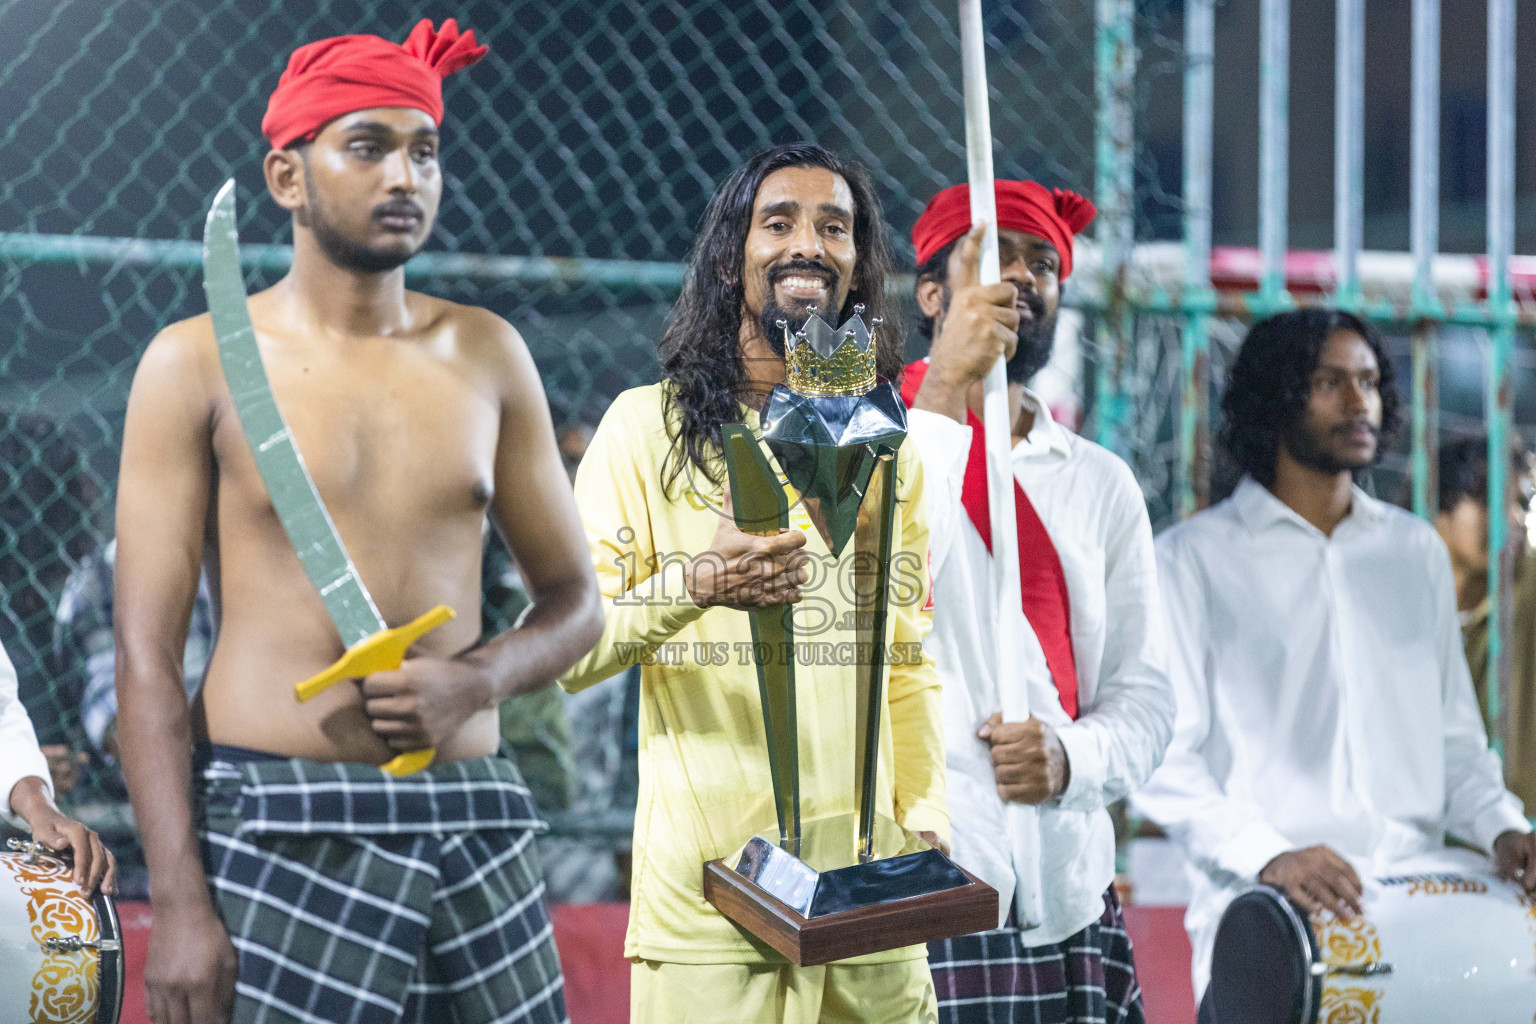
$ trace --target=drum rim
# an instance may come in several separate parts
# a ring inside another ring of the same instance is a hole
[[[1321,953],[1316,936],[1308,920],[1301,916],[1296,906],[1283,890],[1266,884],[1256,884],[1241,890],[1228,904],[1221,916],[1225,918],[1227,911],[1239,900],[1251,895],[1258,895],[1269,899],[1281,907],[1284,919],[1289,923],[1301,949],[1308,955],[1307,967],[1303,971],[1301,1024],[1314,1024],[1320,1017],[1322,988],[1318,977],[1312,968],[1321,962]]]
[[[100,948],[98,960],[99,982],[98,988],[99,998],[94,1024],[119,1024],[126,985],[126,964],[122,930],[114,899],[98,888],[92,900],[98,914],[98,929],[102,942],[113,940],[117,942],[117,949]]]
[[[122,945],[123,939],[121,924],[113,897],[102,891],[99,886],[89,898],[97,919],[98,941],[104,944],[115,940],[117,949],[97,947],[98,982],[96,1011],[92,1024],[120,1024],[122,1007],[126,988],[126,952]],[[46,850],[41,854],[68,867],[73,859],[58,851]],[[20,851],[0,850],[0,857],[25,859],[26,854]],[[110,1015],[106,1014],[110,1002]]]

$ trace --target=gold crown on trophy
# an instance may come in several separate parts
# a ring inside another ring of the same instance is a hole
[[[810,396],[842,396],[855,397],[868,393],[877,384],[875,332],[883,320],[876,317],[867,328],[862,318],[866,306],[857,304],[851,317],[840,327],[834,328],[819,317],[814,306],[804,326],[791,335],[786,320],[777,320],[777,326],[785,333],[786,385],[794,393]]]

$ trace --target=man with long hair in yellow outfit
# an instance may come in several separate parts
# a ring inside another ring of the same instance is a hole
[[[758,429],[758,412],[773,387],[785,378],[783,320],[797,327],[814,311],[840,324],[859,302],[886,321],[876,356],[880,376],[900,377],[902,336],[884,294],[890,262],[878,203],[865,172],[814,145],[768,149],[737,169],[712,198],[661,353],[663,382],[620,394],[599,426],[577,476],[576,491],[606,607],[606,627],[598,647],[560,680],[576,691],[639,661],[642,665],[639,770],[631,913],[624,954],[632,960],[631,1020],[639,1024],[698,1022],[934,1021],[936,1008],[924,947],[916,945],[822,966],[795,968],[712,908],[701,891],[704,862],[733,854],[750,835],[775,828],[776,815],[747,609],[793,603],[798,644],[796,671],[801,803],[806,819],[852,811],[855,666],[818,655],[854,640],[844,559],[835,559],[802,504],[793,506],[790,528],[766,537],[739,531],[725,504],[721,429],[732,422]],[[879,755],[878,810],[937,845],[948,836],[938,675],[920,648],[932,618],[925,609],[927,533],[919,459],[908,444],[899,450],[893,547],[892,648],[912,656],[892,659]]]

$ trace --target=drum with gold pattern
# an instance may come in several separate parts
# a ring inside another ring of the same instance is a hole
[[[1221,918],[1215,941],[1208,999],[1217,1024],[1440,1024],[1463,1021],[1484,1024],[1530,1024],[1536,1012],[1536,906],[1515,886],[1496,878],[1486,858],[1464,851],[1446,851],[1394,865],[1390,871],[1364,878],[1364,914],[1352,918],[1308,917],[1278,890],[1258,885],[1236,896]]]
[[[13,842],[11,852],[0,852],[0,1006],[5,1024],[118,1024],[124,987],[124,967],[119,924],[112,898],[99,892],[90,897],[73,882],[69,865],[32,844]]]

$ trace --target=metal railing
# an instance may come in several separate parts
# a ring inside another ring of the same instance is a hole
[[[1486,280],[1481,291],[1449,298],[1437,286],[1438,257],[1440,0],[1413,0],[1411,184],[1411,275],[1407,304],[1366,300],[1362,279],[1365,107],[1365,0],[1336,0],[1334,245],[1325,301],[1380,323],[1412,329],[1410,478],[1413,510],[1428,519],[1435,514],[1438,430],[1436,372],[1439,330],[1448,323],[1485,329],[1489,340],[1484,398],[1488,451],[1488,508],[1505,508],[1514,395],[1511,375],[1518,325],[1536,320],[1529,284],[1518,300],[1512,284],[1515,223],[1515,0],[1488,0]],[[1125,202],[1131,155],[1124,144],[1129,107],[1120,100],[1128,15],[1118,0],[1100,0],[1098,7],[1098,169],[1103,306],[1097,435],[1110,448],[1123,451],[1122,375],[1125,309],[1165,313],[1180,319],[1180,374],[1175,508],[1186,516],[1208,503],[1210,474],[1210,318],[1220,307],[1257,318],[1295,305],[1288,265],[1290,0],[1261,0],[1259,84],[1259,274],[1254,290],[1217,297],[1211,279],[1212,134],[1215,3],[1211,0],[1186,0],[1184,7],[1183,268],[1173,292],[1168,269],[1133,284],[1135,263],[1157,264],[1127,244]],[[1505,644],[1509,573],[1507,559],[1493,557],[1488,576],[1490,682],[1487,715],[1500,722],[1507,678]],[[1507,533],[1504,515],[1489,515],[1489,551],[1505,552]],[[1494,730],[1495,749],[1502,747],[1500,729]],[[1377,267],[1392,257],[1376,255]]]
[[[1133,462],[1149,501],[1186,516],[1211,500],[1213,390],[1244,322],[1318,294],[1413,338],[1409,467],[1413,509],[1428,517],[1434,511],[1442,330],[1453,325],[1488,332],[1485,398],[1491,508],[1502,508],[1517,333],[1536,323],[1532,280],[1513,257],[1515,0],[1489,0],[1487,261],[1439,255],[1441,0],[1413,0],[1409,252],[1369,252],[1363,237],[1364,0],[1337,0],[1334,250],[1325,258],[1288,250],[1290,0],[1260,0],[1258,236],[1251,252],[1213,246],[1217,0],[1148,4],[1125,0],[987,6],[1001,173],[1092,192],[1101,212],[1066,298],[1089,315],[1088,432]],[[493,307],[525,331],[562,420],[594,419],[617,390],[648,381],[654,337],[682,278],[682,259],[708,192],[746,151],[809,134],[873,166],[898,239],[934,190],[963,175],[952,11],[944,5],[760,0],[711,8],[688,4],[467,2],[460,18],[493,45],[491,60],[448,91],[456,122],[444,159],[453,193],[433,248],[407,265],[408,277],[453,298]],[[416,14],[386,0],[272,8],[251,20],[230,0],[166,0],[146,19],[135,0],[59,0],[45,9],[0,0],[0,30],[18,41],[17,57],[0,66],[0,87],[28,99],[0,135],[0,310],[9,332],[0,348],[0,397],[22,414],[54,413],[83,429],[82,471],[95,491],[56,539],[104,545],[122,401],[137,353],[159,325],[199,311],[197,202],[231,172],[250,177],[263,91],[295,41],[348,30],[400,37]],[[1146,139],[1149,82],[1167,72],[1182,82],[1181,196],[1157,196]],[[6,642],[36,626],[62,574],[27,564],[0,582],[8,597],[34,590]],[[241,248],[253,280],[268,282],[289,266],[287,246],[255,243]],[[1499,564],[1489,574],[1493,659],[1502,665],[1508,572]],[[285,238],[279,215],[253,202],[246,238]],[[24,676],[43,677],[45,649],[30,640],[10,650]],[[99,310],[43,309],[53,290],[100,300]],[[1166,479],[1148,469],[1149,438],[1167,445]],[[104,71],[80,90],[78,68],[93,61]],[[1503,548],[1503,517],[1492,515],[1493,550]],[[1146,209],[1179,228],[1158,235]],[[551,45],[563,31],[579,35],[579,45]],[[1498,685],[1489,699],[1495,717],[1505,701]],[[188,50],[189,33],[215,42]],[[39,705],[67,719],[48,694]]]

